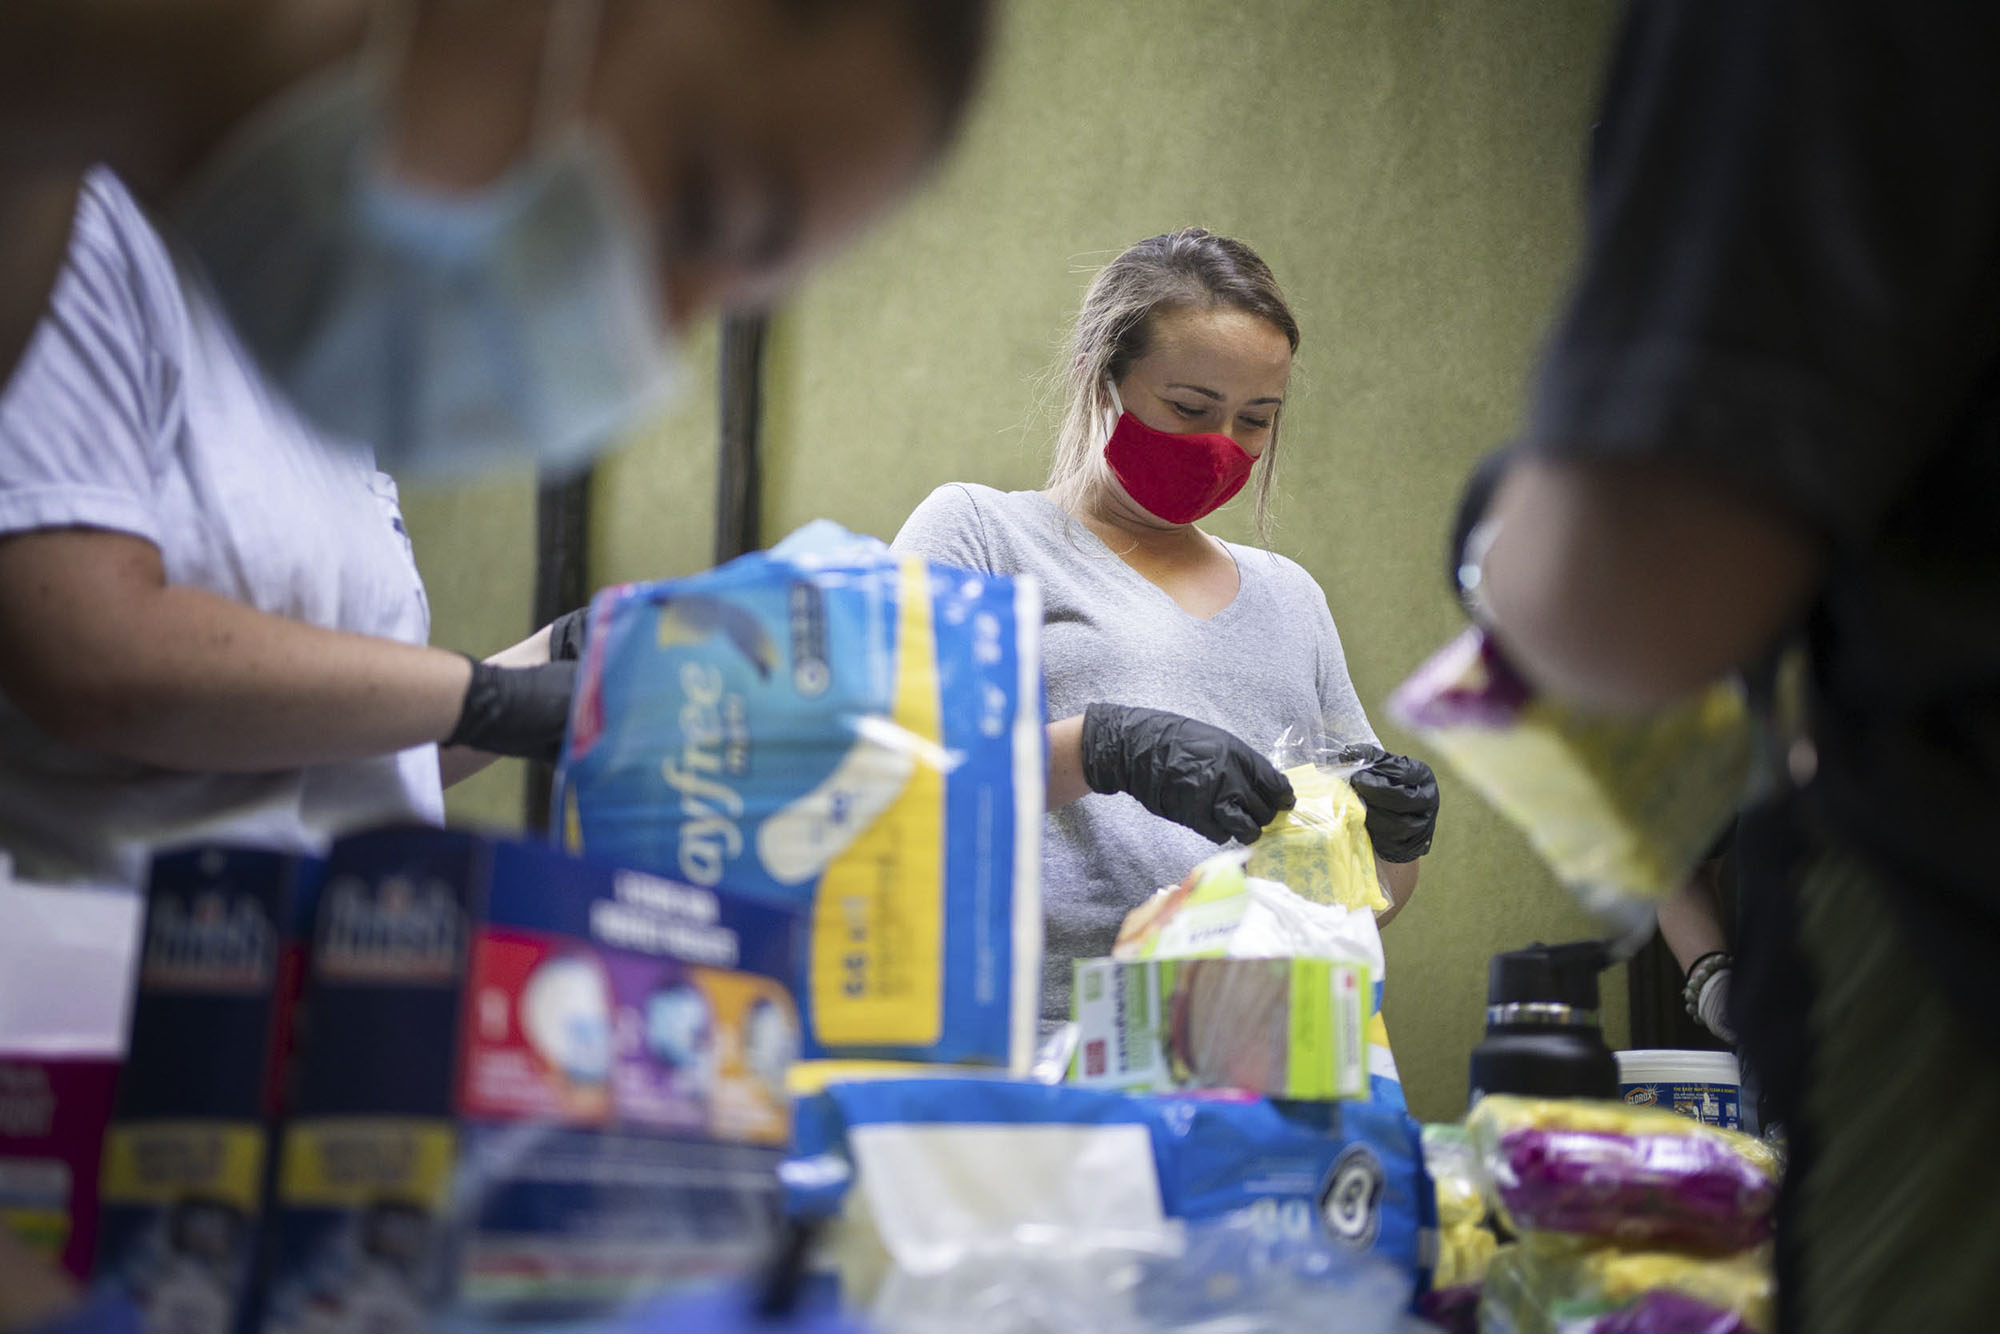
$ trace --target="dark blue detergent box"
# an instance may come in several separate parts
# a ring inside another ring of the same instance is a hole
[[[147,1329],[178,1334],[223,1334],[255,1328],[267,1195],[301,989],[305,947],[323,868],[318,860],[244,847],[203,846],[161,855],[151,866],[128,1058],[119,1080],[114,1119],[106,1135],[99,1184],[99,1235],[95,1284],[104,1295],[124,1298],[136,1306]]]
[[[682,1284],[745,1273],[776,1245],[779,1211],[776,1168],[791,1134],[785,1076],[802,1040],[791,983],[803,944],[803,916],[652,875],[579,860],[547,846],[431,830],[395,830],[352,836],[334,846],[312,947],[309,1006],[295,1116],[287,1127],[278,1186],[277,1256],[265,1329],[293,1334],[432,1329],[546,1328],[593,1322]]]

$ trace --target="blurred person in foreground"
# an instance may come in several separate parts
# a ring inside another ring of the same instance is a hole
[[[0,63],[34,50],[63,80],[25,73],[0,101],[0,200],[24,200],[38,174],[69,208],[62,265],[0,399],[0,838],[17,874],[40,881],[137,887],[153,848],[207,836],[307,851],[360,824],[442,818],[441,788],[498,755],[552,758],[564,733],[582,633],[575,613],[484,664],[427,645],[430,613],[388,471],[465,472],[499,461],[575,464],[656,400],[667,382],[674,333],[701,312],[758,304],[928,171],[961,113],[983,42],[985,0],[494,0],[87,0],[61,8],[29,0],[0,14]],[[21,260],[36,248],[0,202],[0,253]]]
[[[1777,1240],[1783,1329],[1818,1333],[1988,1328],[2000,1289],[1987,1244],[2000,1216],[2000,877],[1984,834],[2000,815],[2000,324],[2000,12],[1985,4],[1643,0],[1630,6],[1593,144],[1586,255],[1541,367],[1529,426],[1463,552],[1461,568],[1502,648],[1542,690],[1582,708],[1641,714],[1801,642],[1808,661],[1809,737],[1789,750],[1789,788],[1745,820],[1739,835],[1749,906],[1732,989],[1736,1023],[1792,1144]]]
[[[500,462],[576,465],[657,404],[674,381],[675,346],[691,321],[714,311],[757,308],[876,217],[932,169],[963,116],[986,43],[986,0],[17,0],[0,11],[0,377],[12,372],[54,288],[87,172],[108,169],[152,216],[179,260],[198,273],[261,371],[316,428],[367,442],[391,472],[466,472]]]

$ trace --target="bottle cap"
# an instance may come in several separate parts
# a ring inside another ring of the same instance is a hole
[[[1494,955],[1489,966],[1488,1005],[1492,1006],[1522,1003],[1545,1003],[1571,1006],[1578,1010],[1597,1011],[1600,1001],[1598,975],[1612,960],[1606,943],[1601,941],[1583,941],[1550,945],[1542,944]]]

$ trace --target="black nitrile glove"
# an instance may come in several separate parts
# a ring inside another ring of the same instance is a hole
[[[1367,807],[1366,827],[1377,856],[1389,863],[1412,862],[1430,851],[1439,803],[1439,793],[1434,773],[1426,763],[1411,757],[1392,754],[1370,746],[1377,757],[1350,777],[1351,786]]]
[[[581,658],[587,639],[587,619],[589,606],[585,605],[557,618],[550,624],[550,661],[573,661]]]
[[[1154,814],[1189,828],[1215,842],[1253,843],[1277,812],[1294,804],[1290,782],[1250,746],[1222,729],[1170,712],[1148,708],[1098,703],[1086,708],[1082,730],[1083,775],[1093,792],[1127,792]]]
[[[557,760],[565,733],[578,670],[575,660],[512,668],[495,666],[475,661],[457,725],[443,744],[464,746],[494,754],[551,762]]]

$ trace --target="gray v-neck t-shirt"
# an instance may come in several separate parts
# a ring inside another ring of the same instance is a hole
[[[1175,712],[1224,728],[1266,754],[1286,730],[1319,728],[1343,741],[1376,741],[1348,674],[1341,643],[1323,591],[1297,563],[1268,551],[1225,542],[1239,570],[1239,592],[1231,603],[1206,621],[1190,614],[1111,551],[1092,531],[1040,494],[953,483],[938,488],[914,510],[893,542],[894,549],[958,568],[1038,579],[1044,602],[1043,652],[1047,714],[1051,722],[1081,714],[1090,702],[1141,705]],[[1091,794],[1047,816],[1044,841],[1045,960],[1042,1005],[1044,1018],[1067,1018],[1072,959],[1107,956],[1124,915],[1159,887],[1173,883],[1216,848],[1202,836],[1149,813],[1131,796]]]

